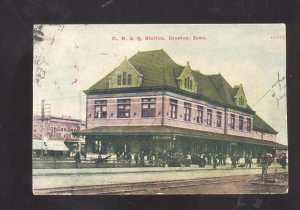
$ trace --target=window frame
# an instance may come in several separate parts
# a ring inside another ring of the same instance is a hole
[[[94,105],[94,118],[101,119],[106,119],[107,117],[107,100],[95,100]],[[106,111],[103,111],[103,109],[105,106]],[[101,110],[97,111],[97,109],[98,108]],[[100,113],[100,117],[99,115],[98,113]]]
[[[177,119],[178,111],[178,100],[174,99],[170,99],[170,103],[171,109],[170,118],[175,119]]]
[[[127,83],[127,72],[123,72],[122,85],[126,85]]]
[[[191,121],[191,110],[192,104],[187,102],[184,102],[184,120],[187,121]]]
[[[212,126],[212,109],[207,109],[207,125]]]
[[[77,131],[77,128],[72,127],[71,130],[71,138],[74,139],[76,138],[76,136],[72,134],[76,131]]]
[[[117,118],[130,118],[131,104],[131,99],[118,99],[117,102]],[[124,106],[124,108],[119,108],[122,106]],[[125,108],[128,106],[130,108]]]
[[[222,127],[222,112],[218,111],[217,112],[217,127]]]
[[[51,126],[51,133],[50,137],[56,137],[56,126]]]
[[[231,129],[235,129],[235,114],[230,114],[230,127]]]
[[[244,130],[244,117],[243,116],[239,116],[239,130],[242,130],[240,131]]]
[[[141,107],[142,112],[141,113],[141,117],[145,118],[150,117],[155,117],[156,115],[156,98],[142,98]],[[154,105],[154,108],[151,108],[151,105]],[[144,105],[148,106],[146,107],[148,108],[144,108]]]
[[[122,83],[122,75],[118,75],[117,78],[117,85],[121,85]]]
[[[203,112],[204,114],[203,110],[204,112],[204,107],[200,105],[197,105],[197,123],[203,123]]]
[[[132,84],[132,76],[133,75],[129,74],[127,76],[127,84],[130,85]]]
[[[247,124],[246,128],[247,126],[247,131],[251,131],[251,126],[252,122],[251,118],[247,118]]]

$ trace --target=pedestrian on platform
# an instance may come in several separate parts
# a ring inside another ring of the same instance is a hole
[[[223,165],[222,159],[223,161],[222,156],[222,155],[220,152],[217,156],[218,161],[217,166],[219,166]]]
[[[131,158],[131,154],[130,151],[127,155],[127,160],[129,164],[129,166],[131,166],[132,156]]]
[[[232,168],[236,168],[237,166],[236,155],[234,154],[231,156]]]
[[[144,157],[144,153],[143,150],[140,156],[140,165],[143,166],[144,166],[144,161],[145,155]]]
[[[76,164],[76,168],[80,167],[79,166],[80,161],[81,162],[80,154],[78,150],[74,156],[74,159]]]
[[[286,155],[282,155],[284,156],[280,158],[280,164],[282,167],[282,168],[286,169],[287,162],[287,158]]]
[[[214,154],[212,155],[213,163],[213,168],[216,169],[218,162],[217,164],[217,159],[216,154]]]
[[[222,155],[223,164],[225,167],[226,163],[226,154],[224,152]]]
[[[268,170],[269,160],[269,156],[268,158],[267,154],[263,154],[265,155],[262,155],[261,159],[262,173],[262,182],[266,182],[267,170]]]
[[[211,162],[212,158],[211,154],[210,152],[207,156],[207,163],[208,165],[212,165],[212,160]]]
[[[137,152],[134,156],[134,159],[136,163],[136,166],[138,166],[139,156]]]
[[[248,165],[250,169],[251,167],[252,159],[251,161],[252,158],[250,156],[246,155],[245,158],[245,167],[248,167]]]

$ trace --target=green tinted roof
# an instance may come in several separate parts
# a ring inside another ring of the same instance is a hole
[[[141,86],[142,88],[149,87],[154,87],[165,86],[179,89],[177,79],[181,73],[184,67],[175,63],[164,50],[156,50],[150,51],[138,52],[128,60],[135,68],[139,73],[143,75],[143,80]],[[197,94],[211,99],[218,102],[225,104],[229,104],[235,106],[233,99],[234,95],[234,90],[220,74],[216,75],[205,75],[196,70],[192,71],[194,77],[197,82],[198,86]],[[98,90],[109,89],[109,80],[112,73],[111,72],[87,90],[86,92]]]
[[[259,131],[261,132],[265,132],[275,134],[279,133],[275,130],[269,125],[261,118],[256,114],[254,114],[253,119],[253,130]]]
[[[128,60],[143,77],[142,83],[140,89],[163,87],[169,87],[172,89],[180,90],[177,79],[185,67],[175,63],[163,49],[159,50],[145,51],[137,53]],[[254,113],[254,112],[248,105],[247,108],[242,108],[235,105],[234,98],[237,92],[238,88],[232,88],[230,84],[223,78],[221,74],[209,75],[205,75],[196,70],[191,70],[198,86],[197,93],[185,92],[189,95],[204,96],[203,98],[207,98],[211,100],[211,102],[215,102],[226,105],[239,110],[243,110],[247,112]],[[109,79],[111,78],[113,71],[107,75],[87,90],[85,93],[92,93],[96,91],[115,91],[115,89],[109,89]],[[256,115],[253,123],[255,130],[264,131],[272,133],[276,133],[276,131],[264,121]],[[118,92],[126,92],[126,89],[137,89],[135,88],[119,88]]]

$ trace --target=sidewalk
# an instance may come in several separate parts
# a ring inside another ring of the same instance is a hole
[[[234,171],[235,170],[243,170],[248,173],[245,171],[255,169],[257,170],[262,168],[256,165],[252,164],[252,168],[245,168],[243,167],[233,168],[228,164],[225,166],[220,166],[216,168],[218,169],[213,169],[211,165],[207,165],[206,167],[202,168],[198,166],[184,167],[141,167],[119,168],[76,168],[54,169],[33,169],[32,176],[52,176],[75,175],[91,175],[96,174],[94,175],[105,174],[116,174],[139,173],[143,173],[164,172],[173,172],[196,171],[201,171],[210,170],[215,171],[226,170],[226,171],[230,170]],[[281,171],[281,167],[277,164],[273,164],[268,168],[271,169]]]

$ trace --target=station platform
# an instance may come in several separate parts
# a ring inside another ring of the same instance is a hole
[[[226,166],[218,166],[215,170],[210,164],[205,167],[200,167],[197,165],[192,165],[189,167],[182,166],[184,167],[131,167],[101,168],[60,168],[52,169],[54,168],[42,169],[33,169],[32,174],[34,176],[49,176],[76,175],[86,175],[109,174],[117,174],[140,173],[145,173],[174,172],[191,172],[196,171],[194,172],[201,171],[238,171],[236,170],[247,172],[245,171],[261,170],[261,167],[257,166],[257,164],[253,164],[251,168],[239,167],[233,169],[231,165],[227,164]],[[275,169],[281,171],[282,167],[278,164],[272,164],[269,169],[274,171]]]

